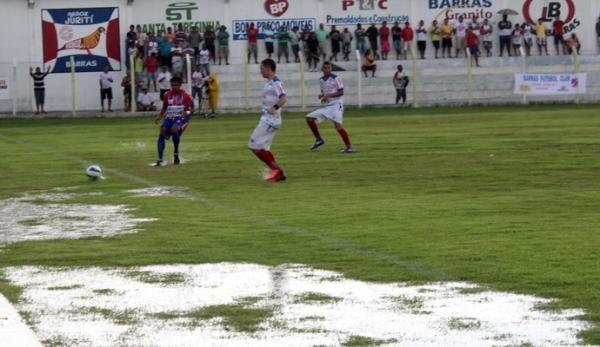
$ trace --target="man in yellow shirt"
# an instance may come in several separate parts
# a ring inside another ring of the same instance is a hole
[[[441,29],[439,25],[438,24],[437,20],[433,20],[431,27],[429,28],[429,32],[431,35],[431,39],[435,49],[435,59],[438,59],[438,52],[440,47],[441,35]]]
[[[535,27],[536,36],[536,40],[540,57],[542,54],[543,50],[545,51],[546,55],[550,55],[548,54],[547,43],[547,29],[542,20],[540,19]]]
[[[453,26],[449,23],[449,19],[445,18],[443,25],[441,27],[442,43],[442,58],[446,57],[445,56],[445,53],[447,50],[448,54],[448,58],[451,58],[452,44],[452,40],[454,32],[454,30]]]

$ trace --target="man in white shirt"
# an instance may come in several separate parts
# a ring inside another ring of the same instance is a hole
[[[482,38],[484,48],[488,57],[492,56],[492,51],[491,53],[492,45],[492,38],[493,28],[489,23],[488,19],[486,18],[481,26],[480,30],[480,34]]]
[[[170,90],[171,86],[170,81],[171,80],[173,76],[172,75],[168,70],[167,66],[162,66],[161,68],[161,72],[159,73],[157,78],[160,92],[160,100],[162,100],[165,93]]]
[[[454,56],[458,57],[458,56],[461,51],[465,53],[466,45],[466,32],[468,27],[464,20],[463,16],[459,16],[458,22],[455,26],[456,42],[456,55]]]
[[[156,109],[153,98],[148,92],[148,88],[144,86],[143,88],[142,86],[141,92],[138,96],[137,100],[138,104],[138,110],[141,111],[155,111]]]
[[[176,41],[174,45],[171,49],[172,61],[172,67],[173,75],[176,77],[182,78],[183,76],[183,70],[184,66],[183,61],[183,48],[181,47],[181,43],[180,43]]]
[[[113,112],[111,107],[112,101],[112,86],[113,80],[112,76],[109,71],[109,66],[105,65],[103,69],[99,76],[99,80],[101,99],[101,112],[105,112],[104,104],[104,100],[107,99],[108,108],[108,112]]]
[[[344,86],[341,77],[331,73],[332,67],[329,62],[324,62],[322,68],[323,76],[319,79],[321,91],[319,98],[321,102],[324,106],[310,113],[306,117],[306,121],[315,138],[315,141],[310,150],[315,150],[326,143],[320,135],[317,124],[325,120],[331,120],[344,143],[346,147],[341,150],[342,153],[350,153],[355,152],[350,141],[349,136],[343,126],[343,104]]]

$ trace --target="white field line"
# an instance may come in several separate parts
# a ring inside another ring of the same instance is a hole
[[[18,313],[15,309],[4,296],[0,294],[0,345],[14,347],[42,347],[42,345],[38,340],[38,339],[31,329],[25,324]]]

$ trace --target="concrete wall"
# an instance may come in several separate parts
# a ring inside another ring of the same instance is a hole
[[[278,24],[293,23],[337,23],[340,28],[347,26],[353,31],[355,21],[406,19],[414,23],[421,19],[429,23],[436,18],[441,19],[461,14],[468,17],[475,14],[489,18],[494,25],[499,19],[498,9],[512,8],[521,14],[510,18],[515,22],[524,20],[524,12],[530,12],[531,17],[539,17],[548,1],[531,1],[530,7],[527,0],[470,0],[468,7],[458,8],[447,7],[455,0],[404,0],[374,1],[374,10],[361,9],[361,1],[337,0],[289,0],[285,13],[270,13],[263,0],[198,0],[179,3],[180,11],[168,12],[175,0],[136,0],[129,4],[127,0],[35,0],[33,7],[29,8],[26,0],[2,0],[0,15],[0,41],[4,43],[0,55],[0,78],[9,78],[18,110],[25,112],[34,109],[32,85],[28,72],[29,66],[42,64],[41,10],[53,8],[96,7],[114,6],[119,8],[122,40],[130,24],[143,24],[149,29],[181,23],[188,25],[225,24],[235,36],[236,27],[249,20]],[[463,59],[453,60],[428,60],[419,62],[423,103],[466,103],[466,93],[457,89],[466,81]],[[512,94],[512,74],[520,71],[520,60],[483,58],[484,67],[476,72],[475,86],[477,98],[483,102],[517,101],[521,98]],[[580,0],[555,0],[561,9],[561,17],[571,17],[568,27],[579,35],[583,44],[583,52],[587,57],[582,69],[594,74],[598,63],[593,56],[599,52],[593,27],[600,12],[600,1]],[[223,108],[239,108],[243,69],[241,64],[246,45],[245,40],[231,40],[232,62],[237,65],[217,69],[222,80]],[[46,79],[47,93],[46,109],[51,110],[69,110],[71,105],[70,75],[66,74],[52,74]],[[80,110],[99,109],[98,73],[77,73],[77,105]],[[362,100],[367,104],[381,104],[393,99],[377,88],[389,85],[389,76],[397,62],[380,62],[382,80],[365,80],[364,92],[370,95]],[[570,69],[570,56],[554,59],[531,59],[530,66],[539,66],[541,70],[561,72]],[[299,80],[299,65],[292,64],[279,67],[290,89],[294,92]],[[260,90],[261,82],[255,67],[251,67],[251,91]],[[12,111],[13,100],[0,100],[0,113]],[[343,73],[348,85],[348,90],[352,91],[356,73]],[[115,108],[122,107],[121,89],[115,87]],[[595,100],[598,91],[590,87],[584,100]],[[309,72],[308,90],[315,83],[316,75]],[[17,61],[16,81],[12,81],[13,58]],[[356,62],[341,64],[350,70],[355,68]],[[123,71],[114,71],[117,82],[123,77]],[[449,86],[455,86],[453,94],[446,93]],[[569,12],[569,3],[574,4],[575,11]],[[264,47],[259,43],[261,54],[264,58]],[[428,46],[428,57],[431,58],[432,47]],[[588,77],[591,84],[596,80],[593,76]],[[502,91],[502,98],[494,94]]]

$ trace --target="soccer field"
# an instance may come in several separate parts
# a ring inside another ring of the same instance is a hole
[[[59,188],[75,193],[64,204],[127,205],[141,222],[137,232],[115,236],[8,242],[0,253],[0,291],[15,304],[24,290],[1,275],[2,271],[14,266],[91,267],[119,267],[174,264],[245,263],[266,265],[297,264],[338,272],[351,279],[375,282],[405,282],[419,284],[444,281],[465,281],[495,290],[559,299],[539,309],[554,311],[565,309],[585,309],[583,319],[592,324],[579,335],[579,344],[600,344],[600,136],[600,106],[542,106],[519,107],[347,110],[345,124],[358,153],[340,154],[342,142],[332,125],[323,123],[319,129],[328,143],[312,153],[309,148],[314,140],[301,114],[285,113],[283,125],[271,149],[289,178],[285,182],[273,184],[262,182],[263,166],[246,147],[248,137],[259,120],[257,115],[225,115],[207,120],[196,117],[182,138],[181,149],[184,165],[155,168],[157,127],[149,118],[0,120],[0,199]],[[156,197],[137,197],[125,191],[152,187],[176,187],[175,192]],[[90,181],[83,172],[87,164],[101,164],[106,179]],[[2,237],[7,241],[11,232],[5,225]],[[169,141],[165,154],[171,160],[172,145]],[[347,345],[363,345],[357,337]],[[37,225],[40,221],[30,220],[20,224]],[[187,198],[176,197],[179,191]]]

